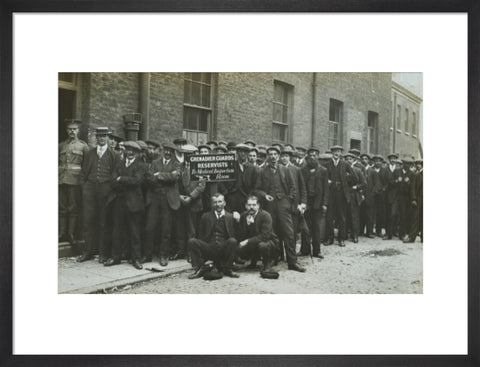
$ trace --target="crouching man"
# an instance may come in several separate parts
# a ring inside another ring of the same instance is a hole
[[[213,210],[202,215],[199,228],[198,238],[191,238],[188,242],[192,265],[196,271],[188,277],[191,279],[202,277],[205,273],[204,263],[208,260],[212,260],[219,273],[234,278],[239,278],[238,274],[232,272],[233,261],[237,245],[237,241],[235,237],[234,220],[239,218],[237,211],[233,214],[226,211],[225,208],[226,203],[223,195],[217,193],[212,196],[212,206]]]
[[[247,198],[246,211],[241,215],[238,229],[239,247],[236,254],[241,258],[251,261],[248,268],[255,268],[258,260],[262,259],[262,272],[270,270],[272,257],[278,245],[278,238],[274,233],[272,227],[272,219],[270,214],[266,211],[260,209],[259,200],[256,196],[251,195]]]

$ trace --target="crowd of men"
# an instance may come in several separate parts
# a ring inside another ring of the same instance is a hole
[[[285,260],[289,270],[304,272],[305,268],[298,263],[297,257],[308,255],[323,259],[321,247],[332,245],[335,239],[342,248],[348,238],[355,244],[360,236],[390,240],[395,236],[404,242],[414,242],[418,235],[423,243],[423,160],[399,159],[396,153],[389,154],[386,162],[381,155],[370,155],[353,149],[346,153],[338,144],[322,154],[317,148],[294,147],[289,144],[256,145],[252,140],[240,143],[210,141],[197,147],[189,144],[182,138],[162,144],[155,141],[125,141],[113,135],[107,127],[97,127],[95,147],[89,146],[78,138],[80,120],[67,120],[68,139],[59,144],[59,240],[76,244],[79,232],[84,234],[83,254],[76,260],[80,262],[91,260],[96,253],[105,266],[115,265],[126,259],[137,269],[142,269],[142,264],[158,257],[161,266],[167,266],[168,261],[187,258],[195,271],[189,278],[205,277],[207,260],[212,260],[215,273],[236,278],[235,265],[249,261],[248,267],[254,269],[261,260],[261,276],[279,277],[271,267]],[[235,177],[230,181],[212,182],[202,178],[196,181],[191,178],[189,157],[193,155],[235,153]],[[301,242],[300,251],[296,251],[297,240]]]

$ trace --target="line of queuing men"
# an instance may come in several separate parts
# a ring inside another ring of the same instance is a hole
[[[321,154],[317,148],[295,148],[291,145],[258,146],[252,141],[238,144],[212,141],[197,147],[190,145],[182,138],[162,145],[154,141],[122,141],[111,134],[107,126],[96,129],[96,146],[92,148],[78,138],[80,120],[69,120],[67,126],[68,139],[59,145],[59,239],[75,243],[82,211],[85,245],[78,262],[90,260],[98,252],[99,262],[109,267],[128,258],[137,270],[157,254],[161,266],[166,266],[169,260],[188,258],[196,270],[192,278],[204,275],[204,261],[211,260],[223,275],[236,277],[233,264],[250,260],[249,268],[255,268],[257,261],[262,261],[262,272],[268,273],[278,261],[286,261],[290,270],[305,272],[296,257],[307,255],[322,258],[321,245],[332,245],[336,228],[338,245],[343,247],[348,237],[357,244],[359,234],[373,239],[374,234],[388,240],[397,236],[405,242],[413,242],[419,234],[423,242],[423,161],[399,160],[396,154],[388,154],[388,163],[379,155],[371,156],[354,149],[344,155],[342,146],[332,146],[328,152]],[[236,153],[235,181],[220,182],[194,181],[190,178],[189,156],[193,154],[219,154]],[[300,252],[295,252],[298,238],[301,242]]]

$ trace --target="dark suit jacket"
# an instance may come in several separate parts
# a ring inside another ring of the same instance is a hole
[[[146,205],[148,206],[151,201],[151,196],[155,193],[160,192],[165,193],[168,203],[171,209],[176,210],[180,208],[180,203],[178,182],[178,178],[171,172],[175,171],[180,172],[180,164],[173,158],[169,161],[167,165],[164,165],[162,157],[152,162],[150,169],[147,175],[147,179],[149,184],[149,188],[147,192]]]
[[[411,188],[411,192],[410,194],[411,200],[416,200],[418,206],[419,205],[423,204],[423,170],[422,172],[418,172],[414,174],[413,179],[414,181],[410,188]]]
[[[362,201],[362,196],[364,193],[366,186],[366,181],[365,177],[361,168],[356,166],[352,167],[354,174],[356,183],[353,185],[351,185],[351,189],[350,196],[351,194],[351,199],[355,204],[360,205]],[[353,188],[355,185],[356,189]]]
[[[263,167],[257,180],[255,188],[255,194],[264,201],[265,195],[274,195],[273,189],[272,178],[273,174],[271,169],[268,164],[264,167]],[[277,166],[279,171],[281,183],[285,192],[287,196],[293,204],[294,199],[296,194],[295,189],[294,180],[289,170],[279,164]]]
[[[396,167],[392,173],[388,165],[387,167],[383,168],[382,173],[383,180],[385,187],[385,197],[386,203],[391,204],[397,201],[398,197],[398,178],[400,175],[401,170]]]
[[[302,173],[304,180],[307,186],[310,176],[313,176],[314,182],[314,196],[309,198],[311,201],[313,197],[313,209],[317,210],[320,209],[323,205],[328,206],[329,187],[328,182],[328,173],[327,169],[319,164],[316,168],[314,172],[310,172],[310,167],[306,166],[302,169]]]
[[[295,189],[295,198],[293,204],[295,209],[301,203],[307,203],[307,196],[305,183],[303,175],[300,168],[292,164],[290,164],[287,168],[290,172],[293,178]]]
[[[340,158],[338,165],[340,166],[340,178],[342,190],[345,198],[348,204],[350,201],[350,186],[356,184],[356,179],[354,175],[352,167]],[[332,158],[326,165],[328,172],[329,181],[332,179],[332,172],[335,167]],[[331,189],[332,192],[332,186]]]
[[[373,206],[374,204],[375,194],[381,191],[381,186],[376,187],[375,185],[379,183],[378,173],[376,172],[374,168],[369,166],[370,167],[366,168],[365,174],[366,184],[364,191],[365,197],[365,203],[369,206]]]
[[[141,185],[145,176],[146,168],[145,163],[137,157],[134,162],[128,167],[125,166],[125,161],[119,161],[115,168],[113,186],[117,198],[125,198],[128,210],[132,212],[144,211],[144,200]],[[117,181],[118,176],[121,178]]]
[[[179,193],[182,195],[188,196],[192,198],[192,200],[188,206],[192,212],[198,212],[203,211],[203,194],[206,188],[206,183],[195,182],[191,181],[190,170],[185,163],[181,165],[181,173],[179,189]]]
[[[98,161],[97,149],[98,148],[94,147],[87,152],[84,157],[82,164],[82,183],[86,182],[88,177],[94,168],[94,166]],[[119,159],[119,155],[115,151],[108,146],[104,154],[106,154],[112,163],[111,168],[111,178],[110,183],[113,179],[113,173]]]
[[[236,181],[224,182],[219,182],[218,188],[220,193],[224,195],[228,195],[237,192],[246,198],[247,196],[251,194],[254,188],[257,177],[257,167],[247,163],[243,165],[243,173],[240,168],[239,164],[236,160],[235,165],[235,175]]]
[[[259,210],[254,220],[254,223],[250,225],[255,227],[255,236],[248,238],[247,228],[249,227],[246,222],[247,212],[242,213],[238,227],[238,232],[239,241],[244,241],[242,240],[248,239],[248,244],[257,244],[261,242],[265,242],[271,240],[278,244],[278,238],[273,231],[271,215],[266,211],[259,209]]]
[[[198,237],[199,239],[208,243],[212,238],[214,230],[216,218],[216,214],[212,211],[204,213],[201,218]],[[235,235],[235,228],[234,221],[232,213],[225,211],[225,220],[228,237],[236,238]]]

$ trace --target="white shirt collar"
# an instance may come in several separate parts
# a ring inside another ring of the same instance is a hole
[[[98,145],[97,146],[97,154],[101,156],[100,157],[104,154],[108,147],[108,145],[106,144],[102,146]]]
[[[396,166],[395,164],[392,165],[391,163],[389,166],[391,172],[393,172],[395,170]]]
[[[220,214],[216,211],[214,211],[217,219],[219,219],[225,216],[225,210],[223,209],[220,213]]]
[[[126,164],[127,168],[129,166],[135,161],[135,157],[133,157],[130,161],[127,157],[126,160]]]

